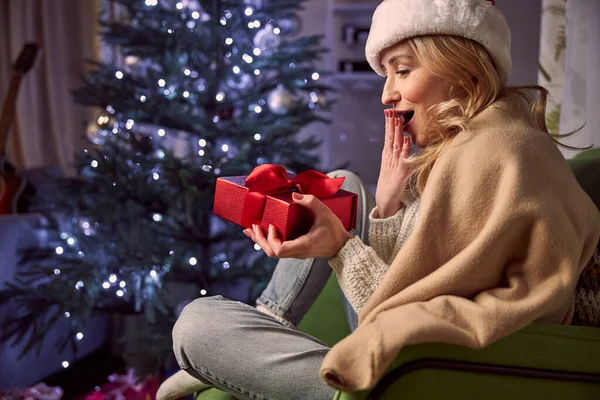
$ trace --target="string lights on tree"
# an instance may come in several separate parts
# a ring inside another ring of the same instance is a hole
[[[76,103],[92,107],[92,117],[83,132],[90,142],[76,157],[78,176],[62,180],[59,194],[47,214],[48,248],[27,249],[14,282],[0,292],[0,303],[12,303],[25,313],[4,323],[1,340],[24,340],[29,332],[49,329],[44,321],[67,322],[66,344],[71,343],[75,349],[85,338],[85,324],[94,311],[143,316],[148,326],[123,337],[125,362],[141,376],[154,373],[171,359],[171,327],[177,317],[177,306],[195,296],[211,296],[244,280],[251,283],[249,293],[231,293],[249,304],[260,294],[270,278],[274,263],[235,226],[214,217],[211,209],[217,176],[245,175],[258,165],[276,162],[295,172],[319,168],[319,138],[296,139],[300,129],[316,121],[327,122],[327,72],[318,70],[317,63],[325,51],[318,36],[299,37],[300,21],[296,14],[305,1],[271,0],[219,1],[196,0],[115,0],[119,18],[111,21],[103,12],[102,41],[107,54],[121,53],[102,62],[86,77],[82,86],[73,92]],[[76,359],[76,353],[61,363],[67,369]],[[43,342],[42,335],[32,344],[31,349]]]

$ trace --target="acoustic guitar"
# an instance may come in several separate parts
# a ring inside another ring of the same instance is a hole
[[[12,77],[10,83],[9,89],[5,97],[0,116],[0,215],[13,214],[24,212],[27,205],[23,198],[24,192],[32,190],[25,179],[17,173],[16,169],[8,162],[6,155],[6,151],[9,129],[14,117],[15,105],[22,77],[32,68],[38,51],[38,46],[34,43],[28,43],[23,48],[17,60],[14,64],[12,70]]]

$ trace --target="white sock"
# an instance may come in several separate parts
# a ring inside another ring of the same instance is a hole
[[[161,384],[156,394],[156,400],[174,400],[179,398],[214,386],[210,384],[206,384],[200,381],[185,371],[184,370],[180,370]]]

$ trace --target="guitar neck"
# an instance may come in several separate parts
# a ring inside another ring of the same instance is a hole
[[[2,112],[0,116],[0,157],[4,156],[6,152],[8,133],[11,123],[14,117],[14,113],[16,100],[22,75],[21,73],[15,73],[11,80],[9,90],[5,98],[2,109]]]

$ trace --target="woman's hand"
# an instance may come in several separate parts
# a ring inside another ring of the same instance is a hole
[[[260,226],[254,224],[253,229],[245,229],[243,233],[257,243],[270,258],[287,258],[306,259],[318,257],[330,258],[335,256],[352,236],[344,227],[341,221],[329,208],[313,195],[301,195],[293,192],[292,197],[295,202],[310,209],[315,217],[313,225],[308,233],[294,240],[282,242],[277,238],[275,229],[271,224],[266,239]]]
[[[382,161],[377,186],[375,198],[378,212],[380,218],[386,218],[395,214],[402,206],[402,201],[405,189],[407,184],[410,171],[403,159],[407,159],[410,153],[410,139],[403,136],[402,118],[398,118],[395,111],[390,109],[384,110],[386,120],[385,125],[385,142],[382,154]]]

